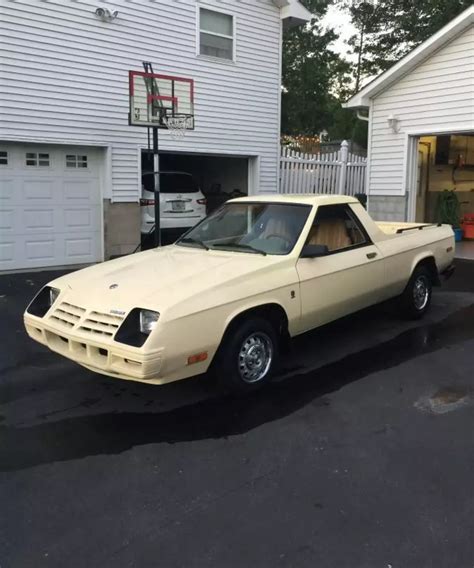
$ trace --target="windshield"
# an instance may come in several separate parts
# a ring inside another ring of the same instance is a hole
[[[293,205],[274,203],[240,203],[236,202],[225,204],[177,241],[178,245],[220,250],[229,250],[246,253],[284,255],[290,253],[299,237],[312,207],[304,205]]]

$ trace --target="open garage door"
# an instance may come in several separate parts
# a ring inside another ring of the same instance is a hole
[[[100,191],[100,172],[101,154],[99,149],[90,148],[38,145],[0,144],[0,270],[24,269],[90,263],[102,260],[102,211]]]
[[[190,173],[196,180],[201,190],[207,199],[208,207],[208,213],[230,198],[247,195],[249,191],[249,157],[233,157],[206,155],[172,154],[163,153],[160,156],[160,171],[180,171]]]

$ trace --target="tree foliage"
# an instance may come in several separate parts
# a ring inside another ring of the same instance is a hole
[[[285,31],[283,41],[283,55],[282,130],[283,134],[317,135],[323,130],[328,130],[331,139],[351,138],[363,146],[366,140],[367,125],[356,118],[353,112],[342,108],[341,103],[359,89],[364,80],[387,69],[411,50],[427,39],[461,12],[472,4],[471,0],[337,0],[338,5],[348,10],[357,33],[349,40],[349,47],[355,57],[350,63],[331,49],[331,44],[338,37],[335,31],[322,29],[320,22],[327,10],[336,0],[300,0],[314,14],[314,18],[307,26],[295,28]]]
[[[351,16],[352,23],[358,31],[349,41],[352,52],[356,57],[356,62],[353,67],[353,73],[355,90],[359,89],[361,80],[365,77],[372,76],[387,69],[413,49],[435,33],[464,10],[473,4],[471,0],[406,0],[348,0],[345,5]]]
[[[287,134],[298,134],[317,135],[324,129],[329,129],[334,117],[335,106],[340,92],[347,92],[350,66],[328,46],[338,37],[332,30],[323,30],[319,22],[331,1],[325,0],[309,0],[305,4],[315,16],[307,26],[293,28],[285,32],[283,40],[283,53],[282,133]]]

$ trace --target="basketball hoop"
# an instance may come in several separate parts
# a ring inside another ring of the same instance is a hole
[[[163,121],[170,133],[173,139],[178,140],[184,138],[188,129],[193,127],[189,125],[192,121],[192,117],[185,115],[183,116],[168,116],[164,117]]]
[[[194,81],[191,79],[158,74],[148,72],[130,71],[129,76],[130,105],[129,114],[129,125],[166,129],[170,130],[172,136],[179,139],[185,135],[185,131],[194,129]]]

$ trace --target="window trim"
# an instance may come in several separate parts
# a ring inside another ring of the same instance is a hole
[[[232,64],[237,62],[236,51],[237,33],[237,17],[235,13],[217,8],[216,7],[204,4],[196,4],[196,57],[215,62],[219,62],[223,63]],[[200,36],[201,32],[218,37],[232,40],[232,59],[230,59],[204,54],[201,53],[201,47]],[[201,10],[203,9],[232,17],[232,36],[204,30],[201,30],[200,19],[201,21]]]
[[[303,247],[307,244],[311,230],[313,227],[317,218],[318,213],[321,208],[328,207],[342,207],[347,213],[350,218],[361,232],[365,239],[364,242],[347,247],[330,251],[325,255],[320,258],[322,258],[351,251],[369,246],[373,246],[373,242],[370,237],[365,228],[350,206],[350,203],[344,203],[342,204],[336,204],[318,205],[315,215]],[[301,252],[300,257],[301,259]]]

